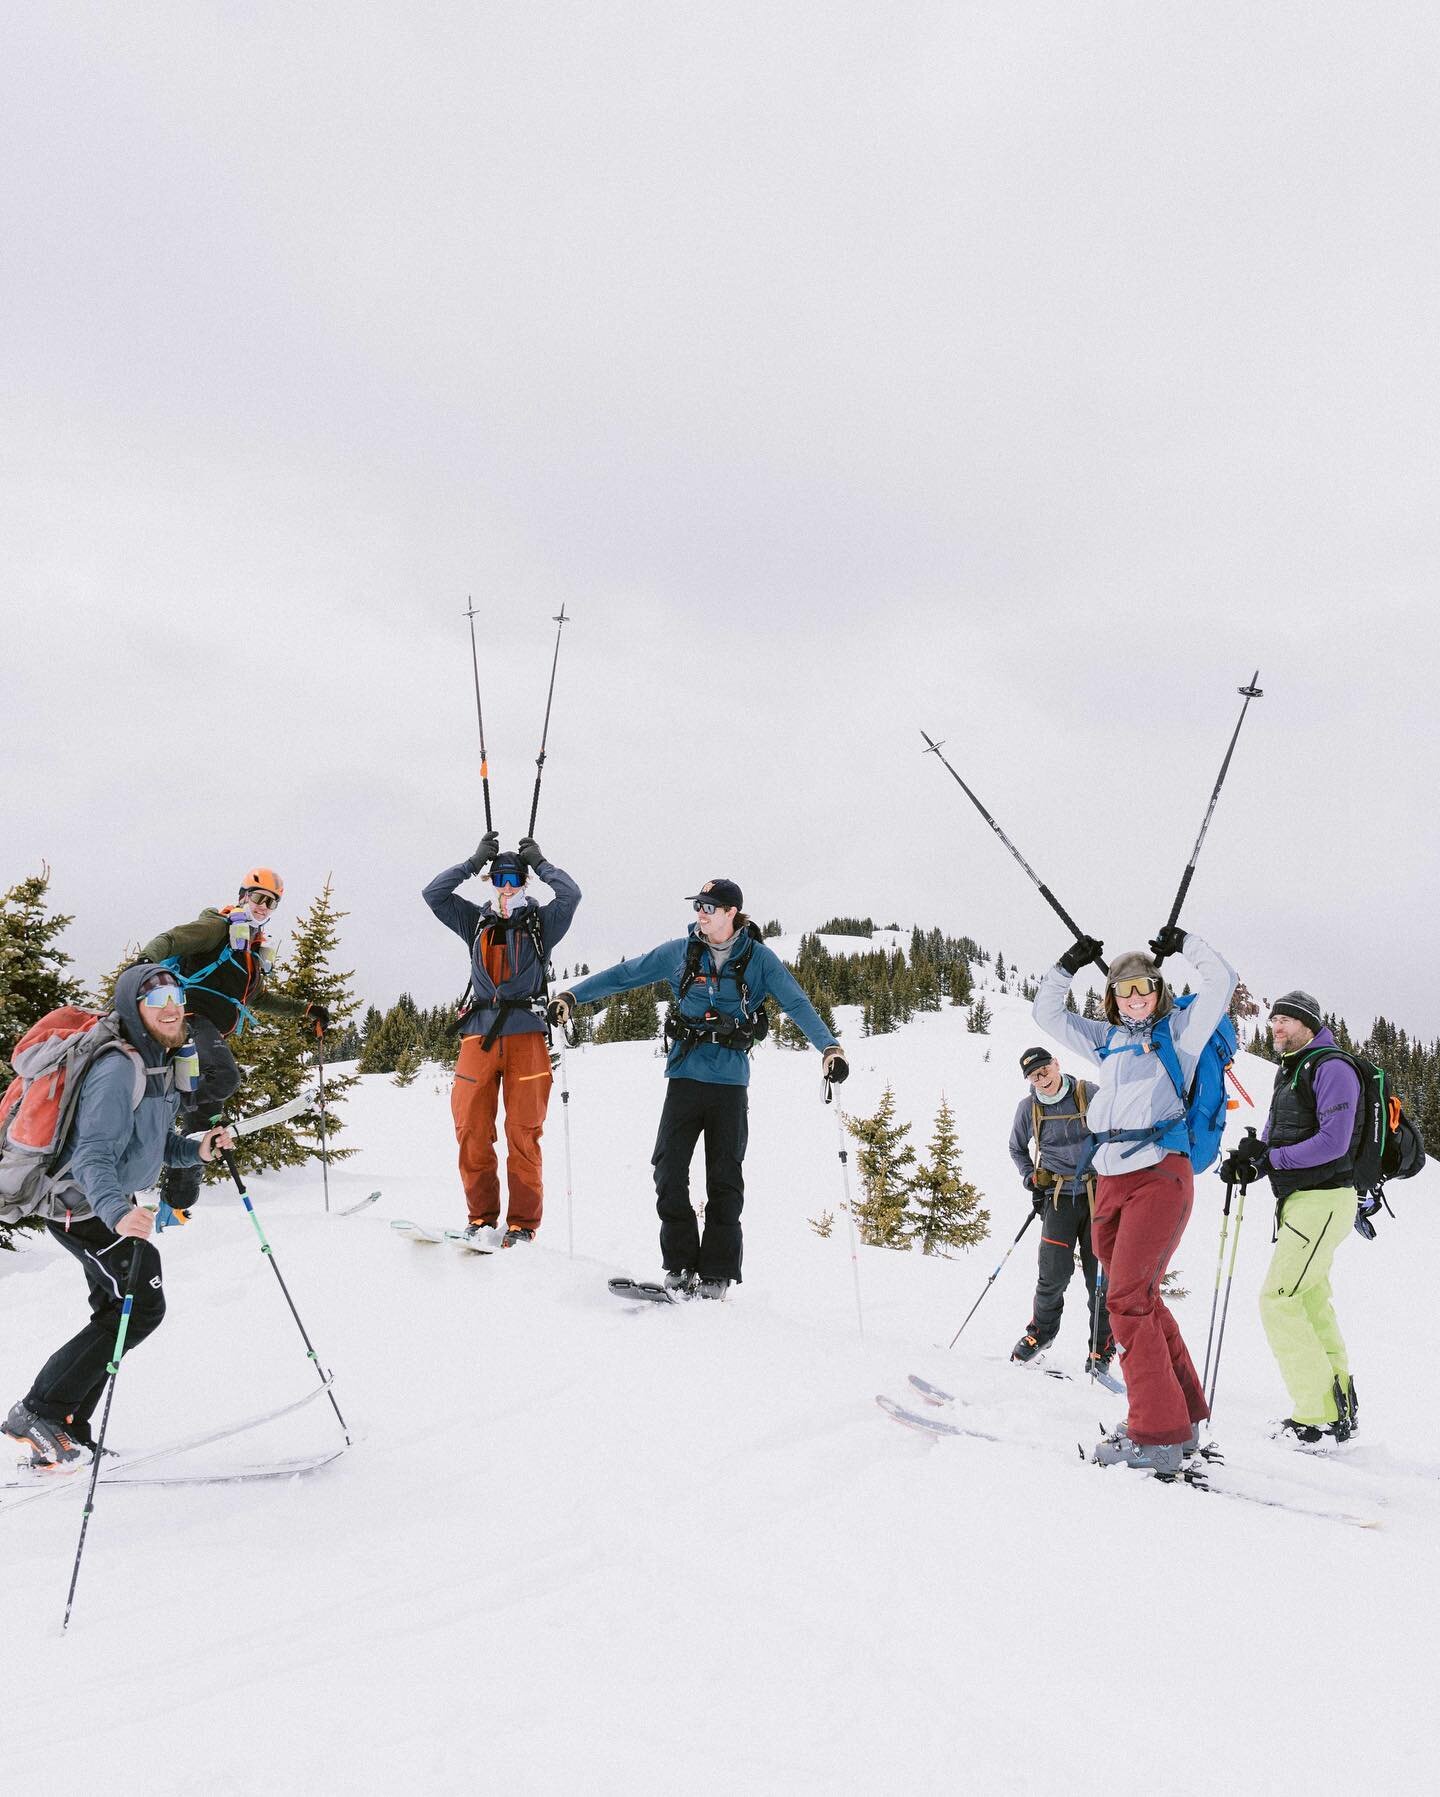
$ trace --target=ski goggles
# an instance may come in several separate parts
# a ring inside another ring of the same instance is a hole
[[[504,867],[491,873],[491,883],[497,887],[517,888],[523,885],[525,881],[525,874],[523,868]]]
[[[1122,978],[1112,982],[1112,989],[1118,998],[1125,998],[1136,995],[1145,996],[1158,991],[1160,982],[1154,978],[1142,976]]]
[[[278,895],[262,888],[252,888],[245,891],[244,898],[246,903],[260,906],[267,910],[272,911],[277,908],[280,901]]]
[[[142,984],[138,996],[138,1003],[147,1009],[160,1010],[172,1004],[184,1007],[184,990],[169,973],[149,976]]]

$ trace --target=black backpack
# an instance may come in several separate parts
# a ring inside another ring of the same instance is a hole
[[[1425,1165],[1426,1153],[1422,1134],[1407,1115],[1383,1068],[1362,1056],[1333,1047],[1324,1047],[1305,1057],[1302,1065],[1313,1070],[1324,1058],[1339,1057],[1356,1071],[1361,1085],[1359,1112],[1351,1145],[1354,1187],[1361,1196],[1382,1199],[1384,1183],[1393,1179],[1405,1180],[1414,1176]]]

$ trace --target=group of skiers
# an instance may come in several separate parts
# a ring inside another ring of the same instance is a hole
[[[1175,1477],[1200,1446],[1199,1428],[1210,1414],[1200,1379],[1161,1288],[1193,1207],[1194,1181],[1185,1099],[1201,1055],[1228,1008],[1238,979],[1232,968],[1197,934],[1168,925],[1142,950],[1118,955],[1107,969],[1102,1018],[1087,1018],[1066,1007],[1071,983],[1082,968],[1101,959],[1102,943],[1079,937],[1040,982],[1032,1013],[1047,1033],[1099,1070],[1095,1084],[1067,1075],[1047,1048],[1028,1048],[1020,1063],[1031,1090],[1017,1109],[1008,1148],[1043,1223],[1033,1315],[1011,1358],[1030,1361],[1055,1339],[1078,1245],[1090,1298],[1090,1370],[1103,1371],[1118,1354],[1127,1398],[1127,1420],[1095,1446],[1094,1460]],[[1279,1433],[1305,1446],[1349,1439],[1359,1423],[1355,1388],[1333,1306],[1330,1277],[1335,1248],[1356,1221],[1353,1148],[1359,1114],[1360,1076],[1336,1046],[1313,995],[1296,989],[1276,1000],[1269,1020],[1280,1058],[1266,1129],[1230,1151],[1219,1168],[1224,1179],[1245,1186],[1268,1176],[1276,1198],[1276,1246],[1259,1297],[1262,1320],[1292,1403]],[[1183,955],[1200,982],[1194,995],[1178,1006],[1160,968],[1170,955]]]
[[[510,854],[489,831],[470,857],[438,874],[424,889],[425,904],[468,944],[470,978],[451,1099],[469,1236],[485,1248],[532,1242],[544,1216],[541,1139],[552,1081],[549,1031],[570,1029],[576,1006],[662,982],[670,987],[664,1102],[652,1158],[665,1288],[675,1298],[721,1299],[740,1278],[750,1049],[767,1031],[766,999],[772,997],[822,1055],[825,1080],[840,1084],[849,1072],[839,1042],[749,918],[736,882],[713,878],[687,899],[695,914],[687,932],[549,996],[546,970],[581,901],[580,887],[528,837]],[[1071,981],[1103,948],[1080,936],[1041,981],[1032,1015],[1050,1035],[1097,1070],[1093,1082],[1067,1074],[1051,1050],[1034,1046],[1020,1060],[1028,1090],[1017,1109],[1008,1147],[1042,1224],[1034,1312],[1012,1358],[1030,1360],[1055,1338],[1077,1247],[1090,1296],[1089,1368],[1101,1374],[1118,1358],[1128,1399],[1127,1420],[1094,1448],[1095,1460],[1175,1477],[1196,1449],[1208,1410],[1201,1380],[1160,1289],[1193,1207],[1194,1183],[1184,1093],[1236,987],[1236,973],[1198,934],[1167,925],[1144,951],[1122,953],[1107,968],[1102,1018],[1088,1019],[1066,1007]],[[323,1005],[265,992],[270,957],[264,929],[284,891],[273,869],[252,869],[233,904],[154,937],[115,984],[113,1030],[87,1067],[63,1141],[30,1208],[86,1273],[91,1321],[47,1361],[2,1426],[42,1466],[65,1466],[91,1446],[89,1422],[103,1390],[125,1295],[133,1299],[127,1349],[157,1328],[165,1306],[152,1210],[134,1201],[164,1178],[162,1215],[189,1210],[204,1163],[233,1144],[220,1114],[241,1076],[226,1041],[257,1009],[290,1014],[319,1036],[330,1021]],[[1336,1049],[1313,997],[1295,990],[1275,1003],[1270,1021],[1281,1056],[1266,1132],[1227,1155],[1221,1174],[1244,1185],[1268,1176],[1277,1197],[1277,1247],[1260,1298],[1265,1327],[1292,1399],[1283,1431],[1304,1444],[1346,1439],[1357,1427],[1355,1390],[1329,1291],[1333,1251],[1356,1218],[1351,1145],[1361,1088],[1353,1066]],[[1160,966],[1181,953],[1198,978],[1198,990],[1177,1005]],[[701,1136],[705,1143],[704,1230],[690,1199],[689,1165]],[[502,1100],[507,1148],[505,1222],[495,1138]],[[459,886],[484,873],[492,891],[480,905],[458,895]],[[543,903],[531,893],[532,874],[551,891]]]

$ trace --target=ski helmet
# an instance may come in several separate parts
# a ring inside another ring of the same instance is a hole
[[[278,873],[271,868],[260,866],[248,871],[241,885],[241,893],[257,889],[272,893],[278,901],[283,895],[284,890],[283,881]]]

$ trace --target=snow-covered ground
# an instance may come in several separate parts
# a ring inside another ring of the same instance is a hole
[[[1435,1171],[1396,1191],[1397,1221],[1339,1251],[1336,1289],[1362,1401],[1362,1437],[1346,1460],[1307,1459],[1267,1439],[1286,1399],[1259,1328],[1254,1297],[1269,1249],[1269,1204],[1255,1194],[1244,1224],[1214,1427],[1234,1484],[1379,1524],[1369,1529],[1093,1469],[1075,1451],[1122,1414],[1123,1399],[1008,1365],[1034,1287],[1033,1235],[1024,1239],[953,1354],[946,1344],[1027,1212],[1004,1146],[1033,1027],[1020,1000],[992,993],[992,1033],[972,1037],[955,1009],[870,1041],[842,1014],[854,1066],[846,1108],[871,1111],[888,1079],[922,1149],[943,1090],[994,1218],[991,1240],[953,1261],[862,1249],[863,1339],[844,1219],[825,1241],[805,1222],[842,1198],[835,1110],[821,1105],[817,1056],[762,1047],[752,1079],[745,1282],[726,1304],[632,1311],[606,1293],[607,1274],[658,1270],[648,1158],[662,1095],[660,1061],[648,1044],[571,1052],[574,1256],[570,1255],[559,1090],[547,1135],[549,1215],[535,1246],[484,1259],[395,1238],[388,1219],[462,1220],[445,1087],[428,1071],[406,1091],[372,1077],[349,1098],[346,1142],[362,1150],[331,1178],[337,1207],[379,1186],[383,1200],[351,1219],[322,1214],[319,1173],[257,1178],[254,1199],[358,1443],[347,1457],[306,1479],[274,1484],[100,1490],[69,1637],[57,1635],[82,1504],[77,1486],[0,1518],[10,1722],[3,1759],[8,1789],[88,1783],[132,1793],[705,1792],[1395,1792],[1429,1788],[1434,1776],[1440,1470],[1420,1364],[1440,1235]],[[314,1372],[243,1211],[213,1189],[190,1227],[163,1237],[169,1312],[163,1331],[123,1363],[110,1438],[133,1450],[303,1394]],[[45,1242],[0,1262],[0,1393],[9,1401],[84,1310],[77,1272]],[[1220,1181],[1208,1175],[1177,1263],[1192,1294],[1178,1309],[1192,1348],[1203,1351],[1218,1240]],[[957,1419],[1006,1438],[930,1442],[883,1417],[874,1394],[904,1395],[911,1370],[961,1394]],[[323,1399],[265,1431],[192,1457],[209,1465],[325,1447],[338,1432]],[[1086,1329],[1076,1279],[1058,1363],[1079,1368]],[[1243,1058],[1239,1076],[1262,1107],[1270,1070]]]

